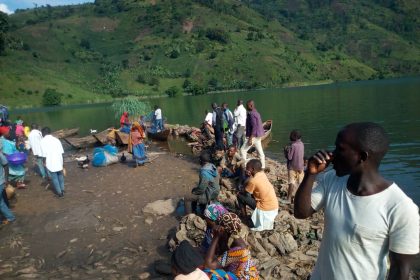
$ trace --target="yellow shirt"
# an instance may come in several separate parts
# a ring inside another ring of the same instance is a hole
[[[248,182],[245,189],[248,192],[252,194],[256,201],[256,207],[261,210],[268,211],[275,210],[279,208],[278,202],[274,188],[263,171],[260,171],[253,176]]]

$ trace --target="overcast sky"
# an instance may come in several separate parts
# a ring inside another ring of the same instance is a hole
[[[90,2],[94,2],[94,0],[0,0],[0,11],[4,12],[9,14],[14,12],[17,9],[34,8],[36,3],[39,6],[46,5],[48,4],[52,6],[61,5],[67,5],[83,3]]]

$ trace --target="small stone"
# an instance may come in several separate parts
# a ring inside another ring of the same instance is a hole
[[[77,239],[79,238],[75,238],[71,240],[70,239],[69,243],[73,243],[79,240]]]
[[[149,225],[151,225],[153,222],[153,218],[149,217],[148,216],[145,220],[145,223]]]
[[[143,280],[144,279],[148,279],[150,277],[150,273],[149,272],[146,272],[142,273],[139,275],[139,279]]]

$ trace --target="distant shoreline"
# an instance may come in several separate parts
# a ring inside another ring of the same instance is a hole
[[[335,84],[357,83],[370,82],[382,82],[399,80],[403,79],[420,78],[420,76],[408,76],[406,77],[400,77],[385,79],[371,80],[349,81],[338,81],[328,80],[312,82],[294,82],[288,83],[281,87],[268,88],[242,89],[230,89],[214,91],[210,91],[203,95],[209,95],[223,93],[230,93],[252,91],[261,91],[266,90],[303,88],[315,86],[323,86]],[[120,98],[115,98],[111,101],[108,99],[100,100],[102,99],[96,99],[95,101],[87,100],[90,102],[84,103],[75,103],[63,104],[59,106],[42,107],[36,106],[26,106],[16,107],[8,106],[12,113],[24,113],[38,111],[53,111],[63,109],[68,109],[76,107],[85,107],[96,106],[106,104],[112,104],[112,101],[122,99]],[[155,94],[157,95],[142,96],[138,96],[139,99],[143,99],[170,98],[165,94]],[[178,97],[193,96],[195,95],[183,94]]]

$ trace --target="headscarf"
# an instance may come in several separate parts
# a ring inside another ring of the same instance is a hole
[[[184,240],[180,244],[174,252],[172,256],[172,264],[183,274],[189,274],[194,271],[200,266],[204,263],[204,260],[200,253],[194,249],[188,241]]]
[[[128,118],[128,112],[123,112],[122,117],[121,115],[120,122],[121,126],[122,126],[127,122]]]
[[[8,126],[1,126],[0,129],[0,136],[2,136],[8,133],[9,133],[10,129]]]
[[[133,131],[138,130],[142,138],[145,138],[145,133],[142,126],[137,122],[134,122],[131,127],[130,132],[129,138],[128,145],[129,152],[132,152],[132,147],[133,145],[131,136]]]
[[[214,203],[207,206],[204,212],[204,216],[212,221],[216,221],[224,214],[228,212],[221,204],[217,203]]]
[[[219,218],[219,223],[224,229],[229,236],[234,235],[234,236],[238,236],[240,231],[241,231],[241,221],[239,217],[234,213],[229,212],[224,214]]]

